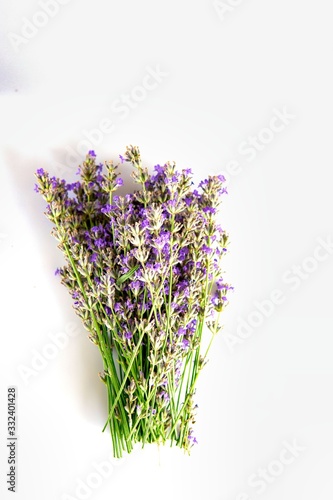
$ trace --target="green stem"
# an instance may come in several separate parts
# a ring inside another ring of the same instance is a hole
[[[145,334],[145,330],[144,329],[140,336],[139,340],[135,348],[131,358],[122,383],[118,392],[115,400],[109,413],[107,421],[103,429],[104,432],[109,420],[111,417],[124,389],[126,382],[131,370],[132,365],[136,357],[141,345],[141,343]]]

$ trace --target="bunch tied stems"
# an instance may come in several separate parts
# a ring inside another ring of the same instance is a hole
[[[198,376],[206,362],[214,338],[220,329],[220,315],[228,302],[227,294],[231,287],[222,279],[221,260],[227,249],[228,236],[216,220],[221,197],[225,192],[223,176],[210,176],[193,189],[192,173],[189,168],[178,172],[174,163],[156,165],[152,175],[143,165],[138,147],[129,146],[120,161],[129,163],[133,166],[132,176],[141,188],[133,193],[121,196],[113,194],[123,183],[112,161],[97,165],[95,151],[89,152],[79,170],[80,180],[72,183],[51,176],[42,169],[37,170],[36,189],[47,202],[46,214],[53,224],[53,232],[66,259],[66,264],[57,271],[72,297],[75,310],[89,333],[89,338],[99,349],[102,358],[103,370],[99,375],[107,390],[108,409],[104,432],[108,427],[112,438],[114,457],[121,457],[124,452],[130,453],[136,443],[154,443],[175,445],[189,452],[197,441],[193,434],[197,406],[194,401]],[[205,326],[212,332],[205,353],[202,352]]]

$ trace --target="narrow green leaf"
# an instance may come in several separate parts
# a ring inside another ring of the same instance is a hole
[[[135,266],[126,273],[117,279],[116,283],[118,286],[123,283],[132,276],[139,267],[139,264],[138,264]]]

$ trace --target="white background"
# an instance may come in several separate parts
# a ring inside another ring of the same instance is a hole
[[[329,499],[333,496],[332,313],[332,163],[332,9],[330,0],[227,0],[217,8],[212,0],[72,1],[53,7],[53,16],[42,14],[41,1],[3,1],[0,8],[1,108],[0,129],[1,157],[1,216],[0,235],[2,324],[0,413],[1,417],[0,466],[1,498],[13,498],[6,488],[6,396],[9,384],[18,386],[18,500],[133,498],[137,499],[288,500]],[[177,449],[141,449],[108,470],[105,479],[96,474],[96,464],[111,460],[110,436],[100,433],[105,421],[105,391],[97,376],[101,367],[98,353],[72,310],[70,298],[53,273],[63,261],[44,215],[44,201],[33,192],[35,169],[42,167],[56,175],[75,178],[75,167],[84,157],[70,158],[67,151],[95,149],[100,160],[118,158],[128,144],[137,144],[148,167],[174,159],[180,168],[192,168],[198,181],[209,174],[227,173],[229,194],[224,199],[221,220],[230,237],[229,253],[225,260],[226,280],[236,288],[224,317],[224,332],[217,338],[197,389],[199,409],[196,431],[198,442],[190,458]],[[67,338],[67,346],[57,349],[51,337],[66,332],[72,322],[79,334]],[[114,126],[108,134],[95,131],[106,117]],[[288,113],[287,123],[272,121],[276,113]],[[245,154],[250,137],[259,139],[256,148]],[[94,129],[95,145],[81,144]],[[156,81],[146,76],[155,68],[162,74]],[[120,112],[119,105],[127,94],[131,100]],[[301,449],[293,454],[285,452],[286,444]],[[280,129],[269,132],[270,124]],[[260,310],[265,305],[266,318]]]

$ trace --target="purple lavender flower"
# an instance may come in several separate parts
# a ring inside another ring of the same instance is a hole
[[[101,212],[105,214],[108,214],[112,212],[116,207],[109,204],[107,204],[101,208]]]
[[[187,247],[183,247],[183,249],[182,247],[179,253],[179,257],[181,261],[185,260],[185,259],[188,255],[189,251]]]
[[[188,440],[191,444],[192,445],[198,444],[197,438],[193,435],[193,431],[192,430],[188,436]]]
[[[98,259],[98,255],[95,253],[94,253],[90,256],[89,260],[92,264],[93,263],[97,261]]]
[[[158,164],[154,166],[154,170],[159,174],[163,174],[165,171],[165,167],[162,166]]]
[[[224,288],[225,286],[224,281],[223,283],[223,278],[221,278],[217,280],[216,283],[217,289],[220,290]]]
[[[115,303],[114,306],[114,310],[117,314],[118,313],[123,311],[123,308],[121,304],[119,303]]]
[[[206,213],[214,214],[216,213],[216,209],[210,206],[205,206],[207,207],[203,207],[203,211]]]
[[[201,188],[205,188],[208,184],[208,179],[206,179],[204,180],[199,183],[199,187]]]
[[[183,339],[182,341],[182,345],[185,350],[189,348],[190,344],[190,343],[187,339]]]
[[[168,392],[164,391],[161,392],[161,397],[167,402],[171,401],[170,400],[170,394],[169,396]]]
[[[133,290],[139,290],[141,288],[142,284],[139,280],[133,280],[135,281],[131,281],[131,283],[129,285],[130,289]]]
[[[203,245],[201,249],[202,249],[202,251],[206,254],[211,254],[212,250],[211,248],[206,245]]]
[[[58,187],[58,181],[55,177],[51,177],[50,180],[52,188],[55,189]]]
[[[192,320],[188,323],[187,328],[190,334],[194,334],[196,330],[197,326],[197,321],[198,320],[194,319]]]
[[[105,247],[106,243],[105,242],[102,238],[98,238],[95,240],[95,244],[97,248],[101,248]]]
[[[135,305],[129,297],[126,300],[126,307],[128,311],[131,311],[135,309]]]
[[[218,294],[214,294],[211,299],[212,304],[215,306],[217,306],[219,303],[219,298]]]
[[[142,219],[140,223],[140,226],[143,228],[145,228],[149,227],[150,224],[149,220],[145,219]]]

